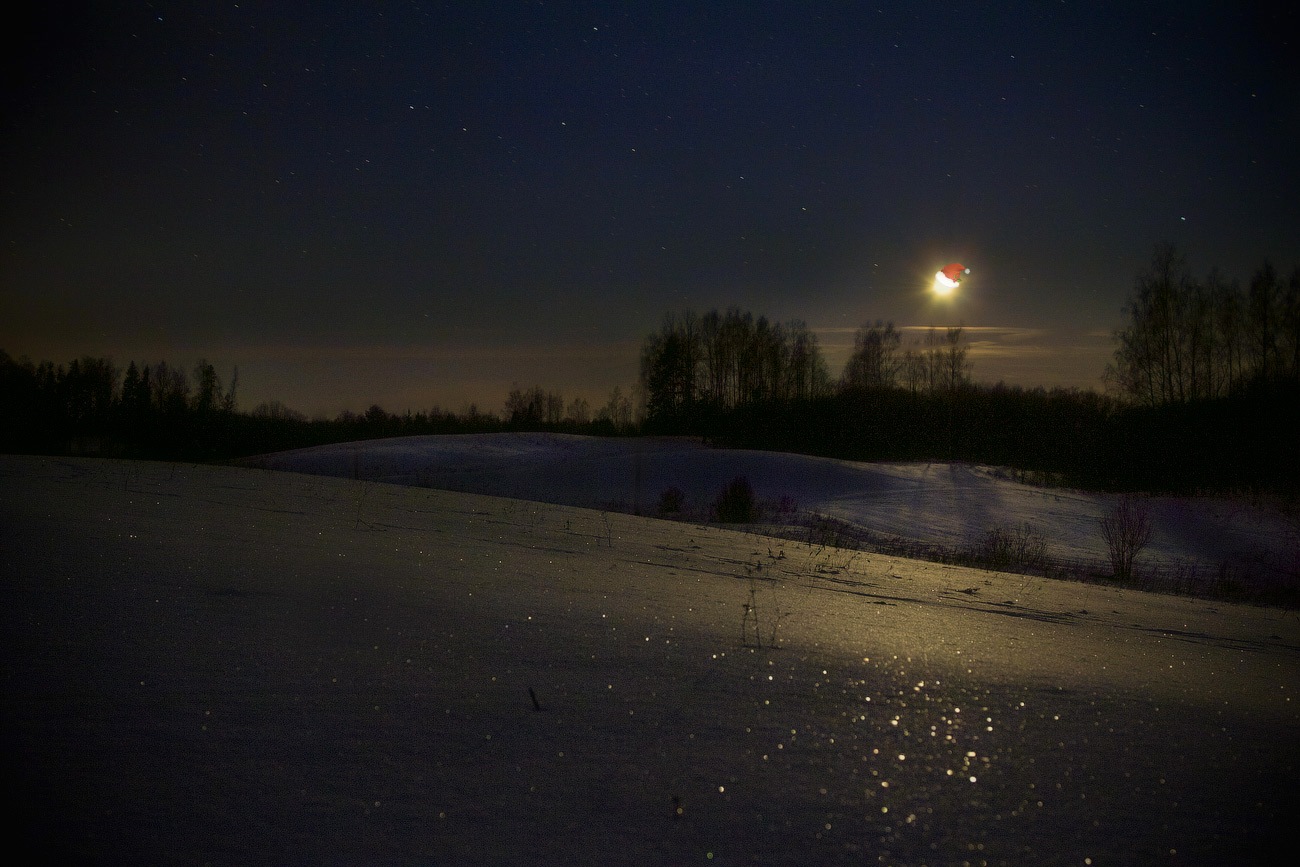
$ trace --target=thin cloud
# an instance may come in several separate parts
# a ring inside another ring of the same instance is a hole
[[[341,344],[291,345],[263,344],[223,348],[223,354],[261,361],[301,362],[316,362],[332,360],[356,362],[502,362],[513,361],[607,359],[611,357],[631,356],[635,358],[639,350],[639,342],[623,341],[610,343],[485,345],[457,344],[409,345],[376,344],[354,345]]]
[[[983,326],[960,326],[967,340],[968,358],[973,366],[972,377],[978,382],[1001,382],[1024,386],[1100,388],[1105,368],[1113,353],[1112,332],[1093,329],[1078,331],[1059,329],[987,325]],[[832,375],[837,376],[852,353],[857,327],[813,328],[818,338]],[[905,344],[920,340],[933,329],[941,334],[947,326],[903,325],[895,327],[902,333]]]

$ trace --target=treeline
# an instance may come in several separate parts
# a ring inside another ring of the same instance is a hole
[[[164,361],[149,365],[130,363],[124,372],[110,359],[86,356],[64,364],[15,359],[0,349],[0,452],[44,454],[77,454],[154,459],[210,461],[330,443],[401,436],[454,434],[543,429],[595,435],[621,435],[637,432],[631,399],[616,386],[604,405],[593,411],[582,397],[565,403],[558,392],[537,388],[511,390],[502,414],[480,411],[474,404],[458,414],[440,409],[393,414],[374,404],[361,414],[345,410],[333,418],[309,418],[278,401],[263,402],[246,413],[237,408],[238,370],[233,371],[228,386],[210,363],[201,359],[190,372]]]
[[[1300,490],[1300,276],[1298,269],[1285,281],[1265,262],[1243,288],[1216,272],[1195,280],[1172,245],[1161,244],[1133,289],[1107,378],[1109,392],[974,385],[963,328],[935,329],[910,337],[891,323],[876,321],[857,330],[851,355],[838,377],[832,377],[814,333],[801,321],[780,324],[742,310],[672,313],[643,343],[636,398],[616,387],[602,407],[537,386],[511,389],[500,415],[471,407],[458,414],[439,409],[396,415],[374,405],[364,412],[311,420],[274,400],[243,413],[237,407],[238,371],[225,383],[211,364],[202,360],[190,371],[163,362],[120,369],[109,359],[84,357],[63,365],[14,359],[0,349],[0,451],[213,460],[336,442],[398,436],[540,429],[600,435],[651,433],[699,436],[720,445],[788,451],[853,460],[956,460],[1010,467],[1039,478],[1091,488],[1191,491]]]
[[[857,330],[853,351],[838,381],[831,378],[816,336],[799,320],[783,326],[734,307],[723,313],[713,309],[700,317],[691,311],[667,314],[660,329],[645,339],[641,354],[640,385],[645,398],[645,428],[650,433],[691,434],[736,441],[757,437],[762,429],[768,441],[785,425],[779,419],[823,405],[859,401],[869,396],[912,405],[937,401],[944,404],[950,394],[971,390],[971,367],[963,327],[933,328],[907,341],[895,324],[878,321]],[[824,435],[829,440],[833,432],[802,430],[796,438],[801,442]],[[803,424],[793,417],[788,423],[792,429]]]
[[[732,307],[725,315],[713,310],[698,318],[692,311],[667,316],[660,331],[647,337],[641,355],[641,384],[646,394],[646,417],[662,421],[675,420],[686,425],[699,409],[729,410],[753,402],[788,399],[807,400],[829,392],[829,378],[814,335],[802,321],[783,326]]]
[[[853,350],[838,379],[832,381],[815,337],[798,323],[782,328],[737,309],[697,316],[690,312],[668,315],[659,331],[644,340],[640,381],[646,397],[646,433],[700,436],[718,445],[802,453],[860,461],[963,460],[1014,467],[1094,485],[1104,483],[1079,444],[1103,439],[1120,404],[1090,391],[974,386],[963,328],[932,329],[909,339],[892,323],[878,321],[857,329]],[[806,389],[791,388],[791,382],[808,382]]]
[[[1201,280],[1188,273],[1184,257],[1169,243],[1156,246],[1149,269],[1137,278],[1126,312],[1129,322],[1116,335],[1116,357],[1106,376],[1119,392],[1137,404],[1154,407],[1224,398],[1264,383],[1285,383],[1300,380],[1300,267],[1284,282],[1270,262],[1266,262],[1253,274],[1245,290],[1214,268]]]
[[[230,433],[237,390],[237,372],[226,388],[212,365],[201,360],[194,369],[193,381],[184,369],[162,362],[141,367],[132,362],[124,373],[109,359],[84,356],[65,365],[14,359],[0,349],[0,448],[10,451],[45,453],[113,453],[165,457],[199,457],[215,450]]]
[[[799,322],[782,327],[742,311],[670,314],[642,346],[641,383],[646,402],[646,432],[697,435],[720,445],[786,451],[863,461],[942,459],[1011,467],[1035,477],[1091,488],[1185,491],[1280,490],[1295,493],[1300,481],[1300,299],[1300,270],[1285,285],[1267,262],[1254,274],[1245,293],[1213,271],[1205,281],[1192,281],[1176,251],[1164,244],[1157,246],[1150,271],[1138,277],[1126,312],[1130,321],[1116,335],[1115,361],[1107,373],[1111,394],[1077,390],[974,385],[962,328],[935,329],[909,340],[893,324],[878,321],[858,329],[852,353],[838,379],[830,379],[815,337]]]
[[[962,328],[935,329],[905,344],[901,333],[892,323],[876,322],[857,331],[854,351],[838,384],[831,378],[815,334],[799,319],[783,325],[732,307],[723,314],[715,309],[700,316],[691,311],[667,314],[659,331],[646,338],[641,352],[640,383],[646,397],[646,419],[653,431],[698,432],[717,418],[753,405],[803,404],[847,391],[900,386],[913,393],[949,391],[969,385],[970,367]]]
[[[603,434],[631,433],[636,427],[633,401],[618,385],[613,388],[604,406],[593,412],[588,399],[580,396],[566,402],[561,392],[543,389],[540,385],[526,389],[513,388],[509,393],[505,405],[505,422],[510,429],[542,429]]]
[[[913,392],[902,388],[846,390],[808,401],[775,401],[749,404],[727,412],[701,414],[694,432],[719,446],[784,451],[858,461],[957,461],[1006,467],[1028,480],[1099,490],[1132,490],[1194,493],[1250,491],[1294,494],[1300,490],[1300,451],[1294,445],[1300,433],[1300,388],[1294,383],[1259,383],[1224,398],[1156,407],[1137,406],[1093,391],[972,385],[948,392]]]

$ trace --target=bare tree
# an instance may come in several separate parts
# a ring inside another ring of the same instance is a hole
[[[300,412],[294,410],[278,400],[260,403],[249,413],[255,418],[279,421],[300,422],[307,422],[307,416]]]
[[[904,385],[907,390],[915,394],[928,390],[930,385],[929,378],[929,369],[924,355],[917,345],[908,347],[904,350],[900,369]]]
[[[795,321],[785,326],[731,307],[724,315],[713,309],[698,319],[689,312],[681,316],[668,315],[659,331],[648,337],[642,347],[640,383],[645,395],[647,416],[654,418],[673,418],[701,406],[726,409],[757,401],[794,398],[805,399],[824,395],[829,389],[829,378],[815,337],[803,322]]]
[[[1265,381],[1277,376],[1280,358],[1278,337],[1282,327],[1284,297],[1282,284],[1272,264],[1266,260],[1262,266],[1253,276],[1248,290],[1246,306],[1246,330],[1250,356],[1256,371]]]
[[[193,410],[201,415],[208,415],[220,409],[224,404],[224,393],[221,380],[213,365],[205,359],[200,359],[194,369],[194,378],[198,388],[191,398]]]
[[[168,365],[166,361],[161,361],[151,367],[152,399],[156,408],[166,414],[183,415],[187,408],[191,390],[188,378],[182,369]]]
[[[967,360],[968,351],[964,341],[962,326],[946,328],[938,348],[938,357],[940,374],[939,381],[943,391],[956,391],[970,384],[971,363]]]
[[[1285,295],[1281,317],[1282,321],[1282,352],[1281,361],[1288,370],[1288,375],[1293,379],[1300,379],[1300,267],[1296,267],[1291,274]]]
[[[569,404],[567,409],[566,416],[568,420],[580,425],[585,425],[589,423],[591,419],[591,413],[589,401],[583,397],[575,397]]]
[[[553,425],[559,424],[564,418],[564,400],[561,392],[553,391],[545,394],[545,419],[546,423]]]
[[[609,422],[616,429],[621,431],[630,428],[632,424],[632,405],[630,399],[624,395],[620,387],[616,385],[612,390],[606,404],[598,414],[598,419]]]
[[[1146,500],[1128,495],[1121,497],[1113,508],[1100,518],[1099,523],[1107,545],[1114,576],[1117,580],[1126,582],[1132,579],[1134,561],[1143,548],[1149,543],[1153,533],[1149,505]]]
[[[514,388],[509,392],[505,407],[507,420],[512,424],[534,425],[543,424],[555,424],[562,420],[564,404],[562,394],[558,392],[549,392],[537,385],[525,390]]]
[[[785,372],[788,366],[789,350],[783,326],[778,323],[770,323],[764,315],[756,321],[752,342],[753,362],[753,379],[749,399],[760,400],[785,397]]]
[[[1130,325],[1115,334],[1118,345],[1114,363],[1108,374],[1122,392],[1145,404],[1154,405],[1187,399],[1182,378],[1182,345],[1180,332],[1185,321],[1185,301],[1189,280],[1184,259],[1172,244],[1165,242],[1156,246],[1149,270],[1137,278],[1126,312],[1130,318]]]
[[[849,390],[892,388],[897,385],[904,363],[899,351],[903,337],[892,321],[887,323],[877,320],[873,325],[863,325],[854,336],[854,351],[845,367],[842,378],[842,387]]]
[[[956,391],[969,385],[972,366],[967,359],[968,352],[964,339],[964,329],[958,326],[946,328],[942,333],[936,328],[930,328],[922,339],[913,343],[903,354],[902,374],[907,387],[914,392],[921,391],[932,393]]]
[[[670,416],[692,408],[697,401],[697,381],[701,356],[700,326],[693,313],[688,311],[680,316],[667,314],[659,331],[649,336],[643,345],[641,360],[641,380],[649,395],[649,409],[652,415]]]
[[[1138,277],[1125,311],[1130,322],[1115,334],[1117,348],[1105,376],[1117,392],[1140,404],[1156,406],[1225,397],[1251,379],[1295,378],[1300,370],[1300,340],[1295,336],[1300,325],[1300,287],[1300,270],[1285,287],[1279,274],[1267,260],[1253,275],[1246,293],[1213,268],[1203,282],[1189,276],[1184,259],[1171,244],[1163,243],[1156,247],[1149,269]]]
[[[95,425],[106,420],[118,396],[118,370],[110,359],[85,356],[75,359],[65,368],[60,364],[55,375],[57,384],[56,389],[66,417],[76,425]]]
[[[816,335],[810,331],[802,320],[793,320],[787,330],[789,353],[787,375],[787,396],[797,399],[810,399],[824,396],[829,390],[829,377],[825,362],[821,355]]]

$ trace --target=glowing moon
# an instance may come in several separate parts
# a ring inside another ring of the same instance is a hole
[[[959,285],[959,281],[951,279],[941,271],[935,273],[933,290],[936,295],[945,296],[951,295]]]
[[[947,265],[938,271],[935,275],[933,290],[937,296],[950,296],[956,289],[965,275],[970,273],[970,269],[959,263],[955,262]]]

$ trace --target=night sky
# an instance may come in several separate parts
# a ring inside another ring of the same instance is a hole
[[[1286,275],[1300,262],[1298,15],[1248,3],[1154,2],[851,3],[847,2],[278,2],[33,3],[28,24],[9,23],[1,150],[0,349],[56,363],[84,354],[188,366],[205,356],[226,379],[239,366],[241,409],[275,398],[309,415],[383,408],[499,411],[509,388],[537,384],[602,405],[611,387],[635,384],[640,343],[671,312],[736,306],[776,321],[806,320],[838,377],[855,327],[878,318],[913,327],[964,324],[970,331],[976,381],[1098,387],[1128,293],[1158,241],[1173,241],[1199,276],[1215,266],[1244,283],[1267,257]],[[956,299],[941,303],[927,292],[933,272],[954,259],[972,268]]]

